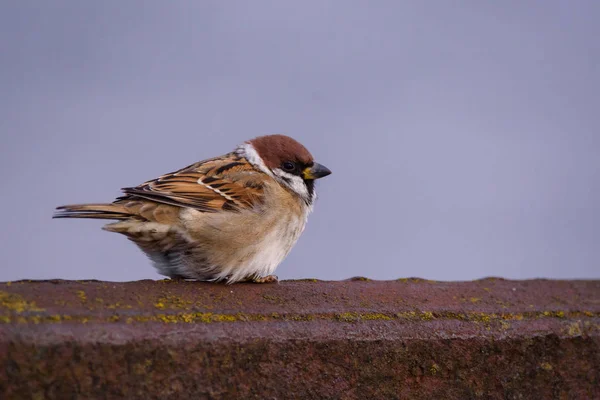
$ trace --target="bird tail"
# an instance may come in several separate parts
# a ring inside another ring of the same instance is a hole
[[[98,203],[96,204],[87,204],[65,205],[56,208],[56,212],[54,213],[53,218],[81,218],[104,219],[110,219],[123,220],[133,216],[122,204],[106,204]]]

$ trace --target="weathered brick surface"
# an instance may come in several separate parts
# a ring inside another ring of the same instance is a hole
[[[357,279],[343,282],[287,281],[275,285],[240,284],[231,286],[181,281],[144,281],[124,283],[89,281],[24,281],[0,284],[0,399],[126,398],[131,399],[201,398],[279,399],[298,398],[365,399],[478,399],[589,399],[600,398],[600,281],[510,281],[499,279],[449,283],[418,280],[376,281]]]

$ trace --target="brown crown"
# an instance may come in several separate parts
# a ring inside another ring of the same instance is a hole
[[[266,166],[272,169],[280,166],[285,161],[291,161],[305,165],[309,165],[313,163],[313,158],[309,151],[301,144],[290,137],[279,134],[271,135],[261,136],[248,141],[255,149],[261,157]]]

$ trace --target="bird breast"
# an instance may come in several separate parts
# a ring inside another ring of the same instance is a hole
[[[259,209],[245,210],[238,212],[216,213],[205,213],[192,209],[182,209],[181,219],[191,250],[191,257],[197,258],[186,263],[189,269],[197,269],[190,274],[204,278],[210,273],[213,279],[226,279],[230,282],[239,281],[251,276],[263,276],[270,275],[287,255],[298,239],[304,228],[310,210],[295,198],[283,199],[289,201],[279,201],[266,204]]]

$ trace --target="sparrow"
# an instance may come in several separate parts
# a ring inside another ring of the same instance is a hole
[[[316,198],[315,181],[332,173],[328,168],[315,162],[310,152],[301,144],[290,137],[278,134],[257,137],[241,144],[233,151],[221,156],[197,162],[175,172],[166,174],[135,187],[122,188],[124,194],[111,203],[80,204],[57,207],[53,218],[84,218],[117,220],[104,226],[104,230],[122,234],[135,243],[149,258],[159,273],[168,277],[205,281],[225,281],[229,283],[248,281],[260,283],[277,282],[277,277],[272,274],[296,243],[303,230]]]

